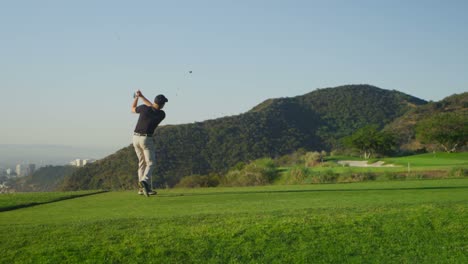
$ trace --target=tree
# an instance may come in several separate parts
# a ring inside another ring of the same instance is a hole
[[[434,115],[419,122],[416,127],[416,138],[426,144],[438,144],[447,152],[454,152],[459,147],[466,145],[468,138],[468,114],[462,113],[447,112]]]
[[[392,151],[396,144],[394,137],[391,133],[378,130],[378,125],[369,125],[357,130],[353,135],[343,138],[343,143],[348,147],[358,149],[363,155],[365,159],[369,159],[373,154],[377,153],[382,154],[386,154]]]

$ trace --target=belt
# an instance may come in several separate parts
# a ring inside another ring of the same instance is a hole
[[[152,134],[148,134],[136,133],[135,131],[134,135],[139,136],[152,137],[153,135]]]

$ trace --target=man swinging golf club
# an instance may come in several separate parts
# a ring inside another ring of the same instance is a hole
[[[151,188],[149,181],[155,166],[155,149],[153,135],[156,128],[165,117],[165,113],[162,109],[168,100],[165,96],[161,94],[156,96],[153,103],[144,97],[140,90],[135,93],[131,111],[140,115],[133,136],[133,144],[138,160],[138,178],[140,189],[139,193],[141,193],[148,197],[153,194],[157,194]],[[137,106],[139,98],[141,98],[144,104],[139,106]]]

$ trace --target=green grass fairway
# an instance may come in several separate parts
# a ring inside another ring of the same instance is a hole
[[[388,163],[393,163],[397,165],[407,166],[409,162],[412,167],[434,168],[432,167],[441,168],[452,168],[457,166],[464,167],[468,167],[468,152],[456,153],[443,153],[439,152],[437,153],[430,153],[410,156],[395,158],[389,158],[383,159]]]
[[[332,167],[314,167],[313,171],[326,171],[332,169],[334,173],[355,172],[374,172],[378,173],[391,172],[408,172],[408,164],[411,172],[415,172],[446,171],[450,171],[454,169],[463,169],[468,170],[468,152],[450,153],[439,152],[437,153],[429,153],[409,156],[388,158],[374,159],[369,160],[370,164],[379,161],[383,161],[387,164],[392,164],[396,167],[348,167],[344,166]],[[353,160],[364,160],[356,157],[334,156],[326,157],[326,161]]]
[[[249,187],[243,188],[180,189],[162,190],[158,196],[148,198],[137,195],[136,191],[126,192],[110,192],[50,203],[0,213],[0,249],[2,253],[0,263],[468,263],[468,179],[451,179],[396,182],[367,182],[348,184]]]

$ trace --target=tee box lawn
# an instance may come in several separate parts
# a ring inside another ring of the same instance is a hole
[[[302,185],[229,188],[182,189],[161,190],[157,196],[148,198],[138,195],[133,191],[100,193],[47,203],[43,201],[38,205],[0,212],[0,236],[1,263],[468,263],[468,191],[468,178],[459,179],[371,182],[343,184]],[[35,199],[34,194],[16,194],[28,196],[28,203]],[[0,194],[0,201],[12,198]]]

